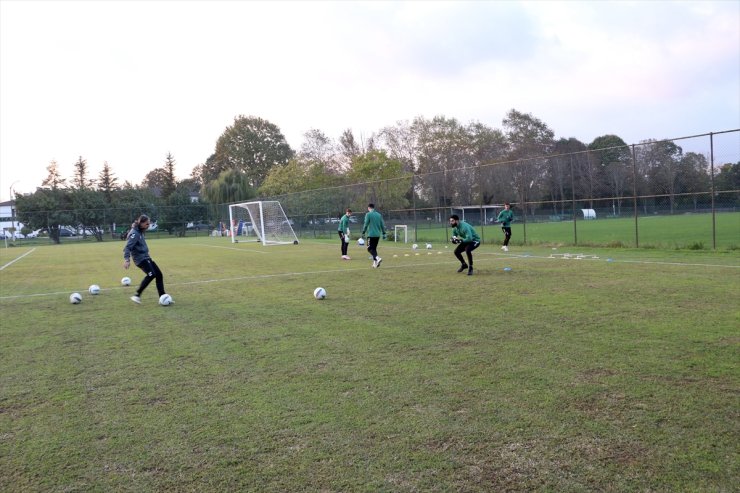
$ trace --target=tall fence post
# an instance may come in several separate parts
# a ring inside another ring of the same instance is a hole
[[[577,232],[576,209],[574,170],[573,156],[571,153],[570,160],[571,189],[572,214],[573,216],[573,225],[574,241],[574,245],[578,244]]]
[[[638,221],[637,189],[637,176],[636,165],[635,148],[635,144],[632,144],[631,155],[633,175],[633,212],[635,224],[635,247],[638,248],[639,246]]]
[[[413,208],[414,230],[414,242],[418,241],[418,231],[417,214],[415,198],[415,173],[412,173],[411,180],[412,207]]]
[[[711,131],[709,135],[710,139],[710,181],[711,203],[712,227],[712,248],[716,250],[716,221],[715,198],[714,165],[714,155],[713,138],[713,134]]]

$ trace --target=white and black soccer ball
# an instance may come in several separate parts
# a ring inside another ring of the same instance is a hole
[[[412,249],[416,250],[417,248],[418,250],[418,244],[414,243],[412,246]]]
[[[99,294],[101,290],[99,285],[95,284],[93,284],[89,286],[88,291],[91,295],[97,295]]]
[[[125,286],[129,286],[131,283],[131,278],[127,277],[123,277],[121,280],[121,285]]]
[[[174,303],[174,301],[171,295],[164,293],[159,299],[159,304],[163,306],[168,306]]]
[[[432,249],[432,245],[431,243],[427,243],[426,245],[426,249]]]
[[[314,291],[314,296],[317,300],[321,300],[325,299],[327,294],[325,289],[321,287],[317,287]]]
[[[357,243],[360,247],[361,246],[365,245],[365,240],[363,238],[359,238],[357,241]]]
[[[82,299],[82,297],[80,293],[75,292],[71,294],[70,293],[69,299],[71,304],[77,304],[81,303]]]

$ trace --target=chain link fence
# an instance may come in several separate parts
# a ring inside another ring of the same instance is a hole
[[[511,245],[561,245],[692,248],[739,248],[740,241],[740,129],[681,138],[546,156],[532,156],[521,159],[445,169],[391,179],[287,194],[262,199],[279,200],[299,238],[335,238],[338,222],[347,207],[355,211],[350,227],[353,237],[359,236],[367,205],[372,202],[383,215],[392,240],[405,240],[394,238],[395,225],[406,226],[410,242],[443,242],[449,239],[448,216],[458,214],[477,229],[484,243],[502,242],[503,235],[495,220],[504,203],[510,202],[515,215]],[[144,211],[157,223],[157,230],[149,235],[218,236],[228,231],[228,205],[191,204],[184,219],[181,210],[151,204],[147,207],[67,211],[69,225],[91,224],[86,218],[94,214],[100,226],[92,230],[74,228],[74,238],[119,239],[134,218]]]
[[[485,243],[499,243],[503,236],[495,220],[504,202],[511,202],[515,217],[513,245],[538,244],[697,248],[740,248],[740,192],[737,177],[740,166],[740,130],[674,139],[548,156],[540,156],[412,175],[397,179],[268,197],[281,202],[299,237],[327,238],[336,236],[337,223],[347,207],[355,211],[358,223],[352,228],[359,234],[366,205],[372,201],[384,216],[391,234],[396,225],[406,225],[412,242],[446,242],[450,234],[447,224],[449,215],[456,213],[477,228]]]

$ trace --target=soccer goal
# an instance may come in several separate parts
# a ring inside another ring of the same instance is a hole
[[[236,244],[240,238],[248,240],[250,236],[256,235],[256,240],[264,245],[287,244],[298,244],[298,239],[279,201],[254,201],[245,203],[231,204],[229,208],[231,241]]]
[[[403,231],[403,242],[407,244],[408,238],[408,236],[407,225],[395,225],[394,228],[394,242],[398,242],[399,241],[399,237],[400,231]]]

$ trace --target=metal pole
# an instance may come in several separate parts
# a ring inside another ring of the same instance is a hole
[[[717,250],[716,249],[716,216],[715,205],[714,168],[714,164],[713,141],[713,133],[710,132],[709,137],[710,135],[710,180],[711,200],[712,222],[712,231],[713,249]]]
[[[12,239],[14,242],[16,237],[15,230],[15,212],[18,210],[12,206],[11,204],[11,231]],[[9,188],[10,200],[12,204],[14,202],[13,195],[13,189],[14,185],[20,182],[22,180],[17,180],[13,182]]]
[[[639,248],[638,221],[637,191],[637,176],[636,169],[635,146],[633,143],[632,148],[631,156],[633,172],[633,209],[635,225],[635,247]]]
[[[574,245],[578,245],[577,232],[577,225],[576,202],[575,197],[574,174],[573,156],[571,153],[570,160],[571,189],[572,197],[572,209],[573,221],[574,241]]]

